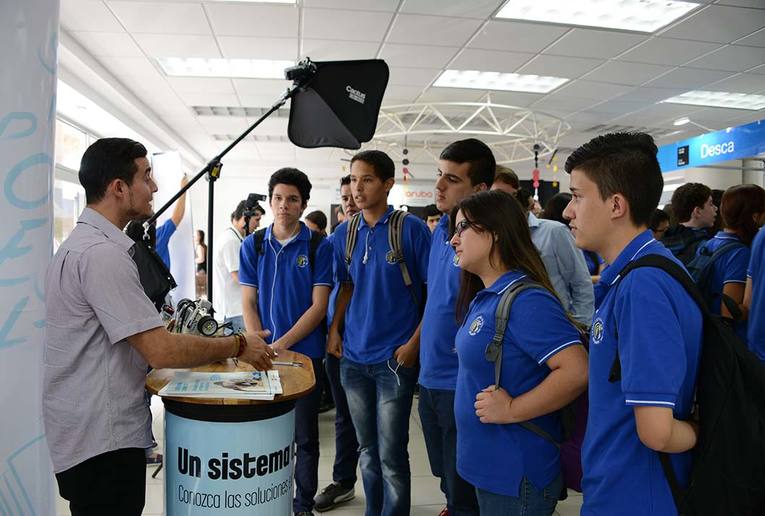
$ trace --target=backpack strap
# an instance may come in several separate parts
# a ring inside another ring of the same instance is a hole
[[[311,231],[311,235],[309,245],[309,266],[313,274],[317,250],[320,244],[325,237],[321,234],[317,232]]]
[[[394,210],[389,221],[388,228],[388,238],[389,246],[392,252],[395,260],[399,264],[405,285],[408,289],[413,283],[405,261],[402,242],[403,222],[408,213],[401,210]]]
[[[709,255],[710,257],[708,261],[699,273],[698,281],[696,282],[700,289],[704,289],[708,281],[712,271],[714,263],[723,255],[729,251],[738,248],[746,247],[742,242],[732,241],[724,244]],[[703,248],[698,252],[706,254],[708,253],[707,248]]]
[[[266,232],[266,228],[258,230],[253,233],[253,239],[256,253],[261,256],[265,254],[264,244]]]
[[[495,389],[498,389],[500,385],[502,361],[502,344],[509,319],[510,311],[513,302],[519,293],[525,290],[532,289],[543,289],[544,287],[530,279],[522,278],[515,283],[502,294],[495,313],[495,333],[491,341],[487,346],[485,352],[485,356],[488,361],[494,363],[495,377]],[[525,421],[517,424],[527,430],[543,438],[560,449],[560,444],[555,438],[539,426],[529,421]]]
[[[362,214],[361,212],[357,212],[348,222],[345,250],[345,262],[350,272],[350,266],[353,253],[356,245],[358,234],[358,230]]]

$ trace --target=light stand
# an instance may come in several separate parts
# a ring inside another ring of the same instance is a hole
[[[155,222],[158,217],[164,212],[201,178],[206,175],[208,182],[208,241],[212,245],[208,245],[207,254],[207,295],[209,302],[213,300],[213,255],[213,228],[214,206],[214,183],[220,176],[223,157],[245,138],[268,117],[284,105],[286,101],[292,97],[296,91],[303,87],[312,79],[315,72],[315,66],[310,60],[306,60],[304,65],[302,64],[287,70],[287,79],[294,80],[293,85],[285,91],[279,99],[259,119],[219,154],[214,158],[167,202],[152,215],[144,224],[145,229]]]

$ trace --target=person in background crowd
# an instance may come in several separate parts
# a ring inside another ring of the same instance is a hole
[[[488,189],[494,180],[495,159],[489,147],[479,140],[471,138],[454,142],[444,148],[438,161],[438,178],[436,182],[436,206],[443,214],[434,232],[428,263],[427,299],[423,317],[420,352],[420,396],[418,408],[429,461],[432,473],[440,479],[440,487],[446,498],[447,506],[442,515],[460,516],[477,515],[479,511],[474,488],[457,473],[457,428],[454,416],[454,400],[457,383],[458,361],[454,344],[457,331],[455,312],[457,296],[460,285],[460,268],[454,249],[450,244],[449,214],[456,204],[474,193]]]
[[[668,213],[662,209],[657,209],[654,210],[649,222],[649,227],[655,240],[662,240],[670,225],[670,217]]]
[[[548,200],[542,213],[541,218],[556,221],[569,227],[569,220],[562,216],[565,208],[569,203],[572,197],[570,193],[561,192],[555,195]],[[598,283],[600,268],[602,261],[596,254],[590,251],[582,250],[585,261],[593,283]]]
[[[602,272],[600,284],[605,290],[592,324],[589,351],[589,413],[582,454],[584,504],[580,513],[584,516],[672,516],[678,513],[657,452],[668,453],[682,490],[687,486],[692,462],[691,450],[697,442],[698,427],[688,421],[692,409],[701,349],[702,321],[700,309],[682,286],[664,271],[651,267],[635,269],[618,282],[621,271],[632,261],[646,255],[657,254],[681,263],[648,231],[648,224],[661,196],[663,179],[656,156],[658,150],[650,135],[642,133],[612,133],[595,138],[574,151],[566,161],[565,170],[571,175],[570,188],[573,197],[563,216],[568,218],[578,247],[598,253],[610,265]],[[621,379],[611,382],[617,355]]]
[[[270,369],[273,353],[263,341],[264,332],[215,338],[168,332],[153,303],[146,296],[130,251],[136,243],[121,230],[132,220],[148,219],[153,213],[152,198],[157,189],[144,145],[126,138],[102,138],[90,145],[83,155],[78,176],[88,202],[75,227],[51,261],[45,276],[45,346],[42,409],[46,437],[61,498],[68,501],[72,516],[110,515],[141,516],[145,502],[146,476],[145,450],[151,443],[151,417],[144,395],[147,368],[192,368],[235,356],[259,369]]]
[[[593,283],[581,250],[575,246],[573,237],[567,225],[551,220],[539,219],[527,210],[532,204],[533,197],[527,190],[521,189],[515,195],[519,202],[526,210],[532,240],[540,253],[549,277],[565,309],[578,321],[586,326],[590,325],[593,313],[594,298]],[[504,189],[494,183],[492,190]]]
[[[310,197],[311,184],[306,174],[296,168],[283,168],[276,171],[269,180],[269,201],[275,222],[265,230],[260,250],[253,233],[243,241],[240,253],[240,283],[242,287],[242,304],[245,327],[256,329],[266,328],[270,331],[270,346],[277,352],[287,349],[305,354],[311,359],[314,371],[321,371],[326,340],[326,329],[322,323],[326,316],[329,293],[332,286],[332,248],[323,237],[315,250],[315,256],[311,257],[312,232],[300,219]],[[322,375],[317,375],[315,389],[295,402],[295,441],[296,447],[294,512],[296,516],[311,516],[318,485],[319,445],[318,414],[322,389],[321,383]]]
[[[580,332],[562,307],[531,238],[525,212],[515,198],[501,191],[479,193],[463,199],[452,212],[454,232],[451,243],[455,248],[463,274],[456,312],[461,324],[455,341],[459,362],[454,409],[457,425],[457,467],[460,475],[475,486],[481,516],[547,516],[553,513],[563,486],[559,449],[552,443],[517,423],[534,423],[560,443],[561,437],[558,410],[573,401],[587,388],[587,354],[581,342]],[[502,343],[500,384],[495,386],[495,367],[487,360],[485,349],[495,336],[494,320],[502,294],[519,281],[534,281],[539,287],[519,292],[512,305]]]
[[[325,367],[326,375],[335,405],[335,455],[331,483],[324,488],[315,500],[315,509],[322,512],[330,510],[342,503],[352,500],[355,496],[356,470],[359,458],[358,445],[345,391],[341,383],[340,372],[340,359],[327,351],[325,358]],[[349,218],[354,216],[359,210],[355,203],[350,186],[350,174],[340,179],[340,192],[341,210]],[[333,273],[334,286],[330,295],[326,326],[331,327],[334,316],[337,297],[340,286],[336,269],[338,261],[333,261]],[[334,230],[327,239],[334,248],[336,235]]]
[[[511,169],[505,166],[497,165],[495,168],[495,175],[493,183],[495,189],[499,189],[514,195],[521,189],[519,179],[516,173]]]
[[[245,236],[245,222],[246,200],[241,200],[230,216],[231,225],[219,234],[214,246],[214,269],[216,289],[219,293],[213,299],[216,316],[223,317],[224,322],[231,323],[233,331],[240,331],[245,327],[243,318],[241,289],[239,277],[241,243]],[[249,233],[254,231],[259,219],[253,216],[249,220]]]
[[[417,359],[419,354],[421,309],[424,304],[423,289],[427,280],[427,260],[432,236],[424,222],[413,216],[403,217],[400,237],[404,258],[412,283],[408,288],[404,282],[400,264],[393,259],[388,237],[388,225],[394,208],[387,203],[389,193],[394,184],[395,165],[388,155],[380,151],[372,150],[357,153],[351,160],[351,188],[356,204],[361,210],[355,245],[349,264],[345,259],[348,224],[338,226],[334,242],[336,269],[341,286],[329,337],[327,351],[341,359],[341,380],[346,393],[360,449],[360,464],[366,499],[366,516],[407,516],[411,511],[411,478],[408,453],[409,423],[414,387],[417,381]]]
[[[681,186],[674,191],[671,202],[673,211],[679,223],[667,230],[662,241],[665,247],[671,251],[683,264],[687,265],[696,255],[696,251],[699,245],[708,239],[708,229],[714,226],[717,210],[712,200],[712,193],[708,186],[698,183],[688,183]]]
[[[765,363],[765,229],[761,228],[753,242],[751,250],[751,256],[749,264],[743,304],[748,313],[748,327],[747,340],[749,348]],[[765,223],[761,218],[760,224]]]
[[[442,215],[442,214],[438,209],[435,204],[431,204],[433,205],[428,205],[425,209],[425,221],[431,233],[434,232]]]
[[[194,234],[195,254],[196,273],[206,273],[207,253],[207,246],[205,243],[205,234],[203,230],[197,229]]]
[[[310,213],[305,216],[305,223],[308,228],[312,231],[316,232],[326,237],[327,219],[326,215],[320,210],[317,210]]]
[[[721,230],[723,222],[720,213],[722,198],[724,194],[725,190],[716,189],[712,189],[712,201],[714,205],[717,209],[717,214],[714,225],[709,229],[708,234],[709,238],[713,237]]]
[[[169,269],[171,268],[171,259],[169,251],[169,243],[170,239],[180,224],[185,214],[186,198],[186,193],[185,191],[176,202],[171,217],[161,224],[156,229],[156,245],[155,249],[157,253]],[[188,184],[188,178],[184,175],[181,180],[180,184],[181,188]]]
[[[720,213],[723,227],[714,237],[699,246],[697,253],[710,255],[728,243],[729,249],[713,261],[711,276],[703,293],[709,303],[709,307],[712,313],[731,319],[736,318],[723,301],[723,297],[729,298],[736,306],[743,305],[744,295],[750,258],[750,247],[765,217],[765,191],[762,187],[750,184],[731,187],[722,196]],[[740,317],[734,323],[735,331],[745,342],[747,338],[747,322]],[[734,242],[740,245],[734,246]]]
[[[265,213],[265,209],[257,202],[253,210],[253,214],[250,218],[249,230],[250,234],[260,228],[262,217]]]

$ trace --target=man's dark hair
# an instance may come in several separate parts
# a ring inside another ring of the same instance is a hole
[[[527,212],[531,210],[531,207],[529,201],[533,199],[533,193],[526,189],[520,188],[514,195],[519,202],[522,208]],[[533,206],[533,200],[532,203]]]
[[[483,142],[474,138],[468,139],[460,140],[452,143],[442,150],[439,159],[450,161],[460,164],[465,163],[470,163],[470,167],[468,173],[472,186],[484,183],[490,188],[494,180],[496,165],[495,158],[490,148]]]
[[[351,160],[351,166],[356,161],[363,161],[372,167],[376,176],[383,182],[387,180],[395,177],[395,165],[391,158],[384,152],[376,150],[369,150],[365,151],[362,151],[354,155]]]
[[[516,190],[520,190],[520,182],[518,177],[516,173],[510,168],[498,165],[496,168],[494,179],[495,182],[501,182],[511,186]]]
[[[665,211],[661,209],[657,208],[651,216],[648,226],[653,231],[657,231],[659,227],[662,222],[670,222],[670,215]]]
[[[441,216],[442,214],[438,209],[435,204],[431,204],[427,206],[426,206],[424,210],[425,212],[425,216],[426,218],[436,216]]]
[[[563,215],[565,209],[572,199],[572,194],[565,192],[559,192],[549,199],[546,204],[540,218],[557,221],[567,226],[570,224],[570,220],[566,219]]]
[[[678,223],[688,222],[691,218],[693,212],[696,207],[703,208],[706,203],[712,195],[711,189],[706,185],[699,183],[688,183],[681,186],[674,191],[671,201]]]
[[[232,221],[241,219],[244,215],[246,209],[247,199],[241,201],[237,204],[236,208],[231,214],[231,219]]]
[[[605,200],[609,196],[619,193],[624,196],[629,204],[631,222],[637,226],[647,225],[653,212],[656,208],[660,199],[663,187],[663,178],[656,155],[658,150],[650,134],[636,132],[634,133],[612,133],[596,137],[574,151],[568,158],[565,164],[566,173],[570,173],[575,169],[579,169],[592,181],[597,185],[601,199]]]
[[[295,168],[282,168],[273,173],[269,181],[268,189],[269,199],[272,198],[274,188],[278,184],[283,184],[295,186],[298,190],[300,194],[302,203],[306,205],[309,199],[312,186],[306,174]]]
[[[91,204],[100,201],[105,195],[108,186],[114,179],[120,179],[130,186],[137,170],[136,159],[146,157],[148,152],[143,145],[133,140],[125,138],[102,138],[91,144],[82,156],[79,173],[79,180],[85,191],[87,204]]]
[[[310,221],[318,227],[320,231],[326,231],[327,223],[328,223],[326,215],[320,210],[316,210],[306,215],[305,218]]]
[[[350,174],[343,176],[340,181],[340,186],[350,185],[351,179]]]

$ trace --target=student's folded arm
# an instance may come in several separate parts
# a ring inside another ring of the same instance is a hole
[[[688,422],[675,419],[671,408],[667,407],[647,406],[634,406],[634,412],[639,439],[647,447],[656,451],[670,453],[679,453],[687,451],[695,446],[697,438],[697,430]]]
[[[729,297],[740,307],[742,306],[744,298],[746,284],[738,282],[728,282],[723,285],[723,294]],[[721,316],[732,318],[733,316],[728,309],[725,303],[721,299]],[[749,315],[745,313],[742,315]]]
[[[306,337],[313,332],[326,316],[329,296],[331,290],[329,286],[321,285],[314,285],[312,292],[312,304],[295,323],[290,330],[276,340],[273,345],[275,349],[288,349],[293,345]]]

